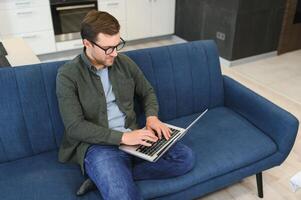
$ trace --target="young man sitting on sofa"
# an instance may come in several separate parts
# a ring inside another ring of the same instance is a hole
[[[94,182],[104,199],[142,199],[134,181],[148,179],[160,179],[183,175],[192,169],[194,165],[194,155],[190,148],[180,143],[175,145],[162,157],[156,162],[149,162],[125,153],[118,148],[119,144],[151,146],[147,141],[156,142],[160,137],[170,138],[170,129],[158,119],[158,103],[153,88],[135,63],[125,55],[116,53],[126,44],[120,36],[120,26],[117,20],[107,12],[91,11],[84,19],[81,25],[81,34],[84,46],[83,52],[60,68],[57,77],[57,95],[61,114],[65,128],[63,140],[60,147],[59,158],[61,162],[74,162],[80,165],[83,173],[87,175]],[[146,115],[146,129],[139,129],[137,124],[134,109],[134,94],[138,97]],[[83,191],[92,186],[89,181],[84,184]]]

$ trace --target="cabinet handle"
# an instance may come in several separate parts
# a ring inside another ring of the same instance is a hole
[[[30,5],[32,3],[28,1],[29,2],[16,2],[15,5],[18,6]]]
[[[24,12],[17,12],[17,15],[26,15],[33,14],[33,11],[28,11]]]
[[[89,8],[94,8],[95,6],[95,4],[88,4],[86,5],[80,5],[76,6],[78,5],[74,6],[67,6],[57,7],[56,9],[57,11],[70,10],[76,9]]]
[[[120,4],[117,2],[113,3],[108,3],[107,6],[118,6]]]
[[[37,38],[37,35],[28,35],[26,36],[22,36],[22,38],[26,39],[30,39]]]
[[[80,47],[84,45],[81,43],[77,43],[72,45],[75,47]]]

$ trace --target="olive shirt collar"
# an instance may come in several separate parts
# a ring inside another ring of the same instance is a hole
[[[98,70],[93,66],[88,57],[86,54],[86,49],[84,46],[82,53],[81,52],[80,56],[83,61],[85,66],[86,66],[94,73],[96,73]]]

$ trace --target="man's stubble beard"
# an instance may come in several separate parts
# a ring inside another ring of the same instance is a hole
[[[104,60],[96,60],[98,65],[103,65],[105,67],[111,66],[114,62],[114,58],[111,62],[111,59],[110,61]]]
[[[105,64],[105,66],[111,66],[114,62],[115,58],[111,58],[108,60],[107,61]]]

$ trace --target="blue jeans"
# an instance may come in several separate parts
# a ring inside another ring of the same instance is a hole
[[[86,173],[95,184],[102,195],[103,199],[115,200],[141,200],[142,197],[134,181],[138,180],[153,179],[163,179],[183,175],[192,169],[194,165],[194,155],[191,149],[181,143],[177,143],[156,162],[149,162],[119,150],[117,146],[94,145],[90,146],[86,154],[84,161]]]

